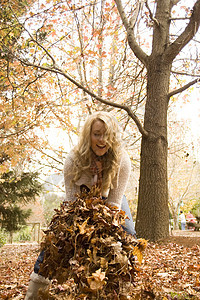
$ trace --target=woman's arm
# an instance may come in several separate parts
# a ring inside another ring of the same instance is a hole
[[[122,208],[121,207],[122,198],[126,189],[128,181],[130,176],[131,170],[131,162],[127,152],[123,151],[122,156],[118,173],[116,176],[115,181],[116,179],[116,186],[114,186],[112,190],[111,188],[110,191],[108,195],[108,202],[110,205],[117,206],[118,208]]]
[[[72,181],[72,177],[71,172],[73,168],[73,162],[74,164],[73,158],[71,154],[69,154],[66,159],[65,161],[64,168],[64,179],[65,187],[66,197],[65,201],[74,201],[76,198],[76,196],[75,196],[79,191],[78,185],[77,187],[74,182],[73,184]]]

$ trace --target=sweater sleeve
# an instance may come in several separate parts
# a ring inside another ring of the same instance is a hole
[[[72,178],[71,171],[73,167],[73,157],[70,155],[68,155],[65,161],[64,168],[64,177],[65,189],[66,197],[65,201],[74,201],[76,199],[76,195],[79,191],[78,185],[77,187],[73,182],[72,184]]]
[[[118,176],[117,181],[117,186],[112,189],[110,189],[108,197],[108,200],[107,200],[110,205],[117,206],[118,208],[122,208],[121,207],[122,198],[126,189],[127,184],[130,176],[131,170],[131,162],[127,152],[123,152],[122,156],[118,173],[116,176]]]

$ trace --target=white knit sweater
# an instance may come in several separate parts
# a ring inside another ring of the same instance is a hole
[[[108,203],[119,208],[121,207],[121,203],[127,184],[130,175],[131,169],[131,162],[129,157],[126,151],[123,151],[121,157],[120,164],[117,175],[116,175],[112,183],[113,187],[109,190],[104,192],[102,195],[108,197]],[[64,169],[65,190],[66,192],[66,201],[74,201],[76,197],[76,194],[80,193],[80,186],[85,185],[91,189],[93,180],[91,172],[86,172],[82,174],[81,178],[74,183],[75,184],[71,183],[72,177],[70,173],[72,169],[74,161],[74,154],[72,150],[67,157],[65,162]]]

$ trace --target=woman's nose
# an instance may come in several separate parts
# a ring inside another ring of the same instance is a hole
[[[103,134],[99,136],[99,141],[104,141],[104,135]]]

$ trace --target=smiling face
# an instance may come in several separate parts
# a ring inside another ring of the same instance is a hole
[[[98,156],[102,156],[107,152],[108,148],[109,148],[107,142],[106,144],[105,136],[106,130],[105,123],[102,121],[97,119],[97,120],[94,121],[91,128],[91,135],[90,133],[91,141],[91,147],[94,153]]]

